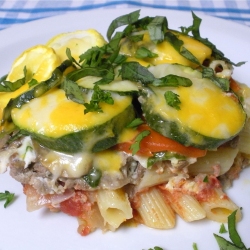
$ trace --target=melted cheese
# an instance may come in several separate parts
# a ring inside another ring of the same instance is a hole
[[[144,31],[143,41],[136,43],[131,44],[131,42],[127,40],[123,41],[121,49],[121,53],[125,54],[129,56],[128,61],[135,61],[139,62],[143,66],[163,64],[164,63],[169,63],[173,64],[176,63],[181,64],[187,66],[195,67],[195,65],[177,52],[173,46],[166,40],[161,43],[156,44],[151,41],[148,33]],[[179,39],[183,41],[183,46],[193,54],[199,61],[201,64],[206,59],[210,57],[212,52],[211,49],[202,43],[196,40],[191,37],[186,36],[176,32],[173,32]],[[154,58],[137,59],[135,56],[136,50],[141,47],[145,47],[154,53],[156,53],[158,56]]]
[[[93,167],[96,168],[100,169],[101,171],[105,171],[114,172],[119,171],[119,170],[124,164],[124,158],[122,153],[111,150],[108,150],[100,152],[94,154],[93,163]]]
[[[84,152],[82,153],[71,155],[61,153],[54,151],[49,151],[48,153],[42,154],[40,152],[40,158],[41,162],[53,175],[55,179],[59,177],[75,178],[79,178],[84,175],[86,175],[91,167],[93,156],[89,153]]]
[[[139,133],[138,130],[131,128],[124,128],[120,134],[118,139],[118,143],[128,142],[133,140],[137,135]]]
[[[164,119],[176,121],[176,116],[185,129],[187,127],[203,135],[215,138],[224,139],[229,138],[238,133],[243,127],[245,120],[245,114],[239,103],[233,98],[222,92],[222,90],[208,80],[206,79],[192,79],[193,85],[190,87],[180,87],[171,90],[178,94],[181,102],[180,109],[179,111],[167,105],[164,96],[164,92],[172,89],[166,88],[153,88],[157,96],[156,104],[153,108],[159,112]]]
[[[85,106],[67,99],[63,90],[55,89],[40,97],[32,100],[27,104],[23,105],[21,109],[12,109],[12,119],[16,125],[24,129],[51,137],[57,138],[70,133],[88,129],[102,124],[108,121],[126,109],[131,103],[131,97],[125,96],[121,96],[114,94],[113,97],[115,101],[113,105],[103,103],[99,104],[104,112],[91,112],[84,114]]]

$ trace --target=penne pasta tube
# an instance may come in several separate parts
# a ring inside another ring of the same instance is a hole
[[[168,205],[163,195],[159,189],[157,188],[152,188],[145,192],[139,193],[140,205],[138,208],[136,208],[141,217],[142,220],[145,225],[152,228],[161,229],[169,229],[174,227],[175,225],[175,215],[170,205]]]
[[[183,219],[188,222],[204,219],[206,216],[206,212],[197,200],[197,199],[192,196],[188,194],[184,194],[178,191],[172,192],[165,189],[166,190],[163,190],[165,196],[171,206],[178,215]]]
[[[137,190],[138,192],[146,188],[161,184],[166,182],[170,179],[169,178],[174,176],[176,175],[172,172],[170,170],[168,167],[162,169],[162,171],[157,171],[157,168],[153,166],[151,169],[146,169],[146,170],[138,186],[137,185]]]
[[[227,223],[229,215],[236,210],[237,210],[236,217],[236,221],[240,221],[242,216],[240,208],[219,188],[217,188],[212,196],[206,199],[206,201],[201,201],[200,203],[203,208],[206,212],[206,216],[208,219],[222,223]]]
[[[133,217],[132,210],[131,206],[126,193],[121,189],[117,189],[119,190],[98,190],[97,193],[97,203],[101,214],[104,220],[104,223],[109,225],[111,231],[116,229],[124,222],[128,219],[130,219]]]

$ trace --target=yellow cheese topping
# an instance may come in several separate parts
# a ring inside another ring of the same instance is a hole
[[[180,109],[179,111],[167,105],[163,95],[166,89],[158,88],[154,88],[155,93],[157,94],[158,102],[153,108],[159,112],[164,117],[169,120],[176,120],[177,116],[179,122],[185,127],[187,127],[203,135],[220,139],[225,139],[237,134],[243,127],[245,120],[245,114],[239,103],[235,99],[235,98],[225,93],[219,88],[216,85],[205,79],[192,79],[193,85],[190,87],[180,87],[173,90],[174,92],[178,94],[181,102]]]
[[[110,150],[106,150],[94,154],[93,161],[93,167],[97,168],[103,171],[111,171],[111,172],[115,171],[119,171],[123,164],[123,155],[118,152]]]
[[[16,108],[12,110],[12,118],[15,124],[21,128],[24,128],[29,131],[39,133],[51,137],[57,138],[70,133],[87,129],[104,123],[117,115],[126,109],[131,104],[132,98],[127,96],[121,96],[114,93],[115,101],[113,105],[111,105],[104,103],[100,103],[103,112],[90,112],[84,115],[84,105],[79,104],[66,98],[64,90],[54,89],[52,91],[38,98],[33,99],[27,104],[23,105],[21,109]]]
[[[73,178],[79,178],[82,176],[87,174],[92,167],[93,167],[102,171],[119,172],[119,170],[124,164],[124,157],[122,153],[117,151],[109,150],[105,150],[97,153],[83,152],[74,154],[70,154],[60,153],[55,151],[49,150],[41,150],[39,147],[37,151],[38,152],[39,158],[41,162],[54,176],[54,178],[62,177]]]
[[[143,41],[137,43],[132,45],[130,41],[123,41],[121,49],[121,53],[125,54],[129,56],[128,61],[135,61],[139,62],[143,66],[163,64],[164,63],[170,63],[172,64],[177,63],[186,66],[194,67],[195,65],[177,52],[171,44],[167,41],[163,41],[162,43],[156,44],[151,41],[149,35],[146,31],[144,34]],[[212,52],[207,46],[191,37],[186,36],[179,33],[175,33],[178,37],[178,38],[184,42],[183,46],[193,54],[199,61],[201,64],[206,59],[210,57]],[[140,47],[145,47],[154,53],[156,53],[158,56],[154,58],[137,59],[135,56],[136,50]]]

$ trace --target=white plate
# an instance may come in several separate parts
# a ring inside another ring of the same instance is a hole
[[[67,249],[112,250],[138,250],[147,249],[159,246],[166,250],[193,249],[192,244],[197,243],[199,250],[219,249],[212,233],[218,233],[221,224],[205,220],[191,223],[186,223],[178,218],[176,229],[165,231],[150,229],[143,226],[122,228],[115,232],[109,232],[104,234],[99,230],[86,237],[82,237],[76,232],[78,224],[76,219],[61,213],[54,214],[42,209],[42,210],[30,213],[26,211],[25,199],[21,184],[15,181],[6,173],[0,176],[0,192],[7,190],[16,194],[16,200],[7,208],[3,209],[3,202],[0,203],[0,250],[28,249],[59,249],[63,250]],[[33,45],[46,43],[51,37],[59,33],[81,29],[94,28],[105,34],[109,24],[116,17],[130,12],[135,9],[115,9],[103,10],[96,10],[69,14],[18,25],[0,32],[0,57],[1,63],[0,76],[6,74],[10,68],[12,61],[25,49]],[[234,23],[198,14],[203,19],[201,27],[201,35],[208,38],[234,62],[250,60],[249,40],[250,28]],[[233,187],[227,192],[234,202],[243,208],[244,217],[237,227],[240,234],[247,247],[250,247],[249,229],[250,215],[250,167],[242,172],[239,179],[234,182]],[[141,17],[146,15],[153,16],[160,15],[167,16],[170,28],[176,28],[183,26],[188,26],[192,24],[192,18],[191,13],[179,12],[157,9],[150,9],[142,8]],[[235,68],[234,77],[239,81],[248,83],[250,78],[249,64]]]

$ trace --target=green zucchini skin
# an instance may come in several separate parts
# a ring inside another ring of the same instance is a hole
[[[135,82],[123,80],[119,77],[117,77],[114,81],[108,84],[100,85],[98,85],[102,90],[117,93],[124,96],[127,95],[135,96],[138,94],[139,88],[138,90],[138,86]],[[86,89],[93,89],[96,81],[100,80],[100,77],[88,76],[78,80],[77,83],[80,87],[82,87]]]
[[[214,85],[214,83],[208,79],[204,79],[199,71],[191,69],[188,67],[177,65],[160,65],[150,69],[155,76],[156,77],[162,77],[162,75],[167,74],[171,71],[174,74],[188,78],[194,83],[191,87],[186,87],[184,92],[184,87],[157,87],[149,85],[141,90],[139,100],[145,120],[150,127],[161,134],[178,142],[186,146],[191,146],[202,149],[213,150],[235,137],[240,132],[244,125],[246,118],[246,114],[240,102],[235,101],[233,106],[229,106],[230,110],[225,112],[225,116],[221,118],[216,114],[221,114],[221,111],[216,113],[214,108],[221,110],[219,106],[204,106],[203,101],[198,100],[204,97],[209,103],[213,103],[220,98],[227,98],[231,100],[238,97],[230,98],[230,95],[235,95],[232,93],[226,93],[221,89]],[[208,128],[211,119],[210,114],[217,115],[216,129],[223,130],[219,127],[225,125],[230,127],[231,122],[239,120],[235,128],[234,132],[228,132],[214,136],[213,131],[214,127],[209,131],[204,132],[203,128]],[[186,105],[180,107],[180,111],[170,107],[164,99],[164,93],[168,90],[173,91],[180,95],[181,104]],[[196,107],[200,110],[204,110],[204,117],[202,121],[198,120],[194,129],[191,123],[186,121],[191,117],[194,117],[201,114],[196,112]],[[192,109],[186,98],[193,98],[193,91],[195,91],[194,99],[199,94],[198,99],[195,99],[192,104]],[[203,89],[210,91],[208,96],[203,96]],[[188,114],[190,115],[185,118],[179,114],[180,112]],[[219,105],[225,109],[225,102],[222,105],[219,101]],[[224,117],[230,117],[230,121],[226,123],[227,119]],[[210,93],[216,94],[216,98],[215,96]],[[181,94],[185,92],[185,96]],[[193,104],[197,102],[196,106]]]
[[[153,129],[161,134],[182,144],[186,146],[191,146],[202,149],[210,149],[212,150],[218,148],[219,146],[233,138],[234,136],[231,137],[223,140],[224,139],[219,139],[206,136],[200,134],[195,131],[188,128],[182,126],[175,121],[176,122],[166,120],[159,115],[151,112],[150,107],[146,105],[142,105],[142,107],[143,113],[148,125]],[[198,143],[195,142],[200,142]]]
[[[53,138],[45,136],[41,134],[35,133],[30,132],[26,130],[20,130],[25,135],[30,135],[32,138],[43,146],[53,150],[65,153],[74,153],[86,151],[96,152],[104,150],[109,148],[113,146],[117,143],[118,134],[122,131],[123,128],[135,118],[135,114],[133,106],[129,105],[125,110],[114,117],[105,123],[88,129],[77,132],[71,133],[58,138]]]

